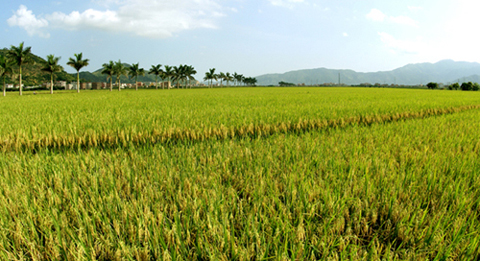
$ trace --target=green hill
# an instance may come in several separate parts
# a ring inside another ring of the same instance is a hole
[[[32,62],[28,64],[22,65],[22,80],[25,86],[37,86],[50,81],[50,75],[47,73],[41,70],[45,61],[45,59],[31,53],[29,57]],[[55,74],[56,76],[55,80],[60,81],[65,81],[70,82],[75,80],[76,78],[74,75],[70,74],[63,70],[62,72]],[[6,81],[8,83],[18,83],[17,76],[11,78],[7,78]],[[0,55],[5,56],[9,50],[5,48],[0,50]],[[14,66],[14,71],[16,75],[18,72],[18,66]]]
[[[480,63],[458,62],[450,60],[444,60],[436,63],[428,63],[410,64],[391,71],[371,72],[368,73],[356,72],[352,70],[340,70],[323,68],[302,70],[287,72],[283,74],[269,74],[256,77],[259,85],[277,85],[280,81],[298,84],[304,83],[310,85],[328,83],[338,83],[340,77],[341,84],[357,84],[368,83],[373,84],[377,83],[384,84],[403,84],[408,85],[425,84],[429,82],[438,82],[447,84],[468,79],[478,80],[480,73]]]

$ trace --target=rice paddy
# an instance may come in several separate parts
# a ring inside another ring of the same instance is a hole
[[[120,92],[97,91],[51,95],[7,96],[1,103],[0,149],[0,258],[6,260],[364,260],[474,260],[480,258],[480,170],[479,161],[480,97],[477,93],[416,90],[341,88],[227,88],[223,89]]]

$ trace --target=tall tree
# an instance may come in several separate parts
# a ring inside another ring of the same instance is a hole
[[[210,81],[210,83],[209,87],[212,88],[213,86],[213,80],[216,80],[217,79],[217,75],[215,73],[216,68],[215,70],[215,68],[211,68],[210,70],[209,68],[209,71],[205,73],[205,75],[204,80],[206,81]]]
[[[243,75],[239,74],[237,74],[236,71],[233,75],[235,81],[235,85],[241,84],[242,83]]]
[[[66,64],[74,68],[77,72],[77,93],[81,92],[80,91],[80,82],[79,73],[82,68],[88,66],[89,64],[89,59],[82,59],[83,54],[81,53],[77,54],[74,54],[75,58],[76,59],[70,58],[69,59],[68,63]]]
[[[182,65],[178,65],[180,66],[174,66],[173,69],[173,81],[176,82],[177,88],[182,87],[181,84],[182,80],[186,79],[185,78],[185,67]]]
[[[245,79],[244,77],[243,83],[244,81],[245,85],[255,86],[257,82],[257,79],[252,77],[246,77]]]
[[[221,82],[221,87],[223,87],[223,81],[225,80],[226,74],[222,72],[220,72],[217,76],[217,77]]]
[[[31,47],[24,47],[24,42],[21,42],[18,47],[12,45],[10,49],[8,51],[8,56],[15,62],[18,67],[19,65],[19,94],[22,95],[22,65],[30,63],[32,60],[30,59],[31,51]]]
[[[239,78],[240,84],[244,83],[245,77],[244,75],[240,75]]]
[[[115,65],[113,61],[109,61],[109,63],[105,63],[101,66],[103,67],[101,73],[107,75],[107,80],[110,79],[110,91],[114,90],[113,89],[113,77],[115,74]]]
[[[7,75],[13,75],[13,68],[14,62],[4,56],[0,56],[0,71],[1,71],[0,75],[3,79],[3,96],[6,96],[6,79]]]
[[[235,83],[232,83],[236,86],[237,85],[237,81],[238,75],[235,71],[232,76],[233,78],[233,82]]]
[[[231,80],[232,82],[234,78],[233,77],[228,71],[227,73],[226,73],[224,78],[226,82],[226,86],[228,87]]]
[[[122,64],[120,60],[117,62],[115,62],[114,70],[116,77],[116,82],[118,82],[118,89],[120,92],[121,86],[120,78],[123,74],[123,76],[127,76],[127,68]]]
[[[158,79],[157,81],[158,76],[164,77],[163,76],[164,71],[161,69],[162,65],[160,64],[156,65],[152,65],[151,69],[149,70],[149,74],[154,74],[155,76],[155,84],[157,90],[158,88]],[[164,85],[162,83],[162,89],[164,89]]]
[[[60,57],[56,57],[52,54],[48,55],[43,67],[41,70],[46,72],[50,74],[50,94],[53,94],[53,82],[54,74],[63,70],[63,67],[60,65],[58,63],[60,59]]]
[[[128,73],[130,77],[135,78],[135,89],[138,91],[137,77],[139,76],[143,76],[145,75],[145,71],[143,68],[139,68],[139,63],[135,64],[133,64],[128,68],[129,72]]]
[[[185,74],[187,82],[195,81],[195,79],[193,75],[197,74],[197,72],[194,68],[193,66],[185,65]],[[188,84],[190,88],[191,90],[191,84]]]
[[[174,85],[170,83],[170,82],[172,78],[172,76],[173,78],[175,74],[174,71],[174,67],[166,65],[164,66],[165,70],[164,72],[164,76],[168,81],[169,85]]]

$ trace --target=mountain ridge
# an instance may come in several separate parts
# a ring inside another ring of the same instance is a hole
[[[281,81],[294,83],[311,85],[329,83],[338,83],[339,73],[341,84],[351,85],[369,83],[409,85],[425,84],[429,82],[437,82],[447,84],[454,82],[470,79],[476,79],[480,78],[480,63],[473,62],[455,61],[448,59],[433,63],[413,63],[388,71],[366,72],[359,72],[349,69],[330,69],[323,67],[311,69],[295,70],[283,73],[264,74],[256,77],[259,85],[276,85]]]

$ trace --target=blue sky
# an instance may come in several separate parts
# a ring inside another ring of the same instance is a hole
[[[74,53],[83,52],[84,57],[90,59],[90,65],[83,70],[94,71],[110,60],[131,63],[139,62],[141,67],[148,69],[154,64],[172,65],[185,64],[193,65],[198,70],[197,79],[201,79],[210,67],[223,72],[237,72],[249,76],[323,67],[339,69],[351,69],[363,72],[390,70],[410,63],[435,62],[445,59],[480,62],[478,20],[480,1],[450,0],[399,1],[394,0],[225,0],[27,0],[23,1],[6,1],[2,2],[0,47],[9,47],[24,41],[26,45],[32,47],[32,52],[43,57],[52,54],[63,57],[60,61],[68,72],[75,72],[65,64]]]

